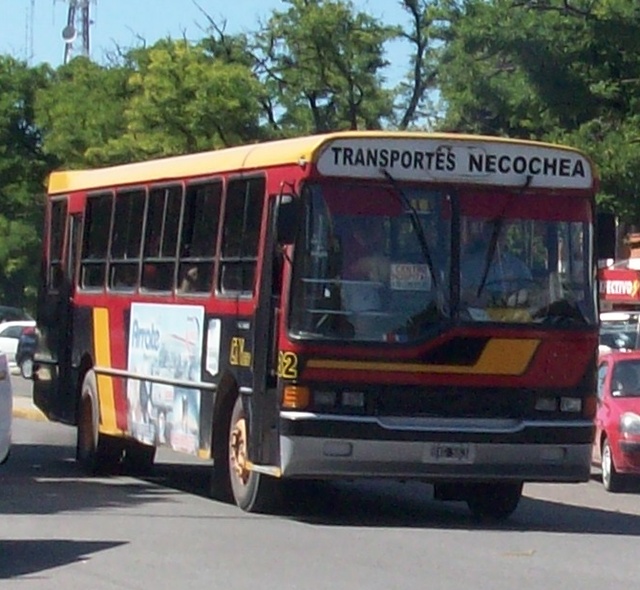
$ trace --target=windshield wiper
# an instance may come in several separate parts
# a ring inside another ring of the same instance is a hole
[[[439,291],[439,280],[434,267],[433,261],[423,227],[420,221],[419,216],[417,211],[406,196],[394,177],[384,168],[380,168],[380,172],[388,179],[395,190],[394,193],[401,203],[408,211],[412,227],[416,234],[420,245],[423,256],[426,262],[436,290]]]
[[[475,297],[479,298],[485,286],[492,261],[506,216],[507,209],[514,196],[520,196],[530,185],[533,178],[531,175],[528,175],[523,185],[519,190],[517,195],[512,194],[507,199],[501,211],[497,217],[492,220],[493,228],[488,247],[484,263],[482,277]]]

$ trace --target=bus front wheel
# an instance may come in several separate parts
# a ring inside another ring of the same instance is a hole
[[[507,519],[516,509],[522,496],[523,482],[507,482],[505,483],[482,483],[472,486],[467,500],[467,504],[475,519],[501,521]]]
[[[228,441],[228,472],[231,490],[235,503],[242,509],[248,512],[267,512],[272,510],[277,506],[280,496],[279,482],[274,478],[251,470],[248,461],[248,425],[241,398],[238,396],[231,411]]]
[[[89,475],[112,472],[121,460],[124,448],[123,442],[118,439],[101,434],[98,429],[99,419],[98,398],[95,372],[91,370],[86,373],[83,381],[78,409],[76,449],[76,458],[82,470]]]

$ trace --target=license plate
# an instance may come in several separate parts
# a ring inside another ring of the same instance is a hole
[[[423,455],[423,462],[428,463],[461,464],[468,464],[473,463],[475,456],[475,447],[469,443],[431,443],[426,445],[425,451]]]

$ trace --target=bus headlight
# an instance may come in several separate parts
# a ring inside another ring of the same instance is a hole
[[[574,397],[560,397],[560,408],[561,412],[580,413],[582,410],[582,399]]]
[[[640,436],[640,416],[632,412],[627,412],[622,414],[620,420],[620,432],[626,436]]]
[[[365,404],[365,396],[364,392],[352,391],[342,391],[342,406],[346,408],[359,409],[363,409]]]
[[[322,391],[313,391],[313,398],[314,406],[326,408],[331,408],[335,407],[337,398],[337,393],[334,391],[320,390]]]

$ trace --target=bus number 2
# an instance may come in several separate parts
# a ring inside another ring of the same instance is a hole
[[[278,376],[282,378],[291,379],[296,379],[298,376],[298,359],[296,354],[288,351],[280,351],[278,355]]]

